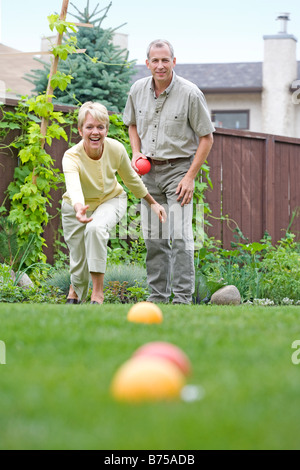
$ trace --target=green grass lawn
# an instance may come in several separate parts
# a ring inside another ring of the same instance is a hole
[[[261,449],[300,449],[300,409],[299,404],[300,366],[292,363],[292,343],[300,337],[300,306],[269,307],[239,306],[234,307],[200,306],[163,306],[164,322],[158,325],[133,324],[127,321],[128,305],[105,305],[100,307],[92,305],[0,304],[0,338],[6,345],[6,365],[0,365],[0,449],[85,449],[126,450]],[[190,359],[193,370],[187,384],[200,385],[205,393],[202,399],[191,402],[180,400],[171,402],[147,403],[137,405],[115,402],[109,393],[110,383],[117,368],[125,362],[140,345],[157,340],[171,342],[183,349]]]

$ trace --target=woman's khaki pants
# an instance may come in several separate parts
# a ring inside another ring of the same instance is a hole
[[[84,299],[87,297],[91,272],[100,273],[105,273],[106,269],[107,255],[107,244],[111,231],[119,222],[125,214],[127,206],[127,196],[124,194],[101,204],[92,212],[88,212],[86,216],[94,218],[91,222],[84,224],[80,223],[76,218],[73,207],[64,201],[62,204],[62,223],[65,241],[69,249],[70,259],[70,269],[71,283],[79,299]]]

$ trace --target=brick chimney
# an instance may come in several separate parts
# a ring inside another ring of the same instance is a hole
[[[297,39],[286,31],[290,13],[283,13],[278,16],[276,20],[280,22],[279,32],[274,35],[264,35],[264,42],[263,82],[262,105],[262,127],[263,132],[287,136],[295,136],[295,106],[292,101],[291,85],[297,77],[297,68],[296,49]]]

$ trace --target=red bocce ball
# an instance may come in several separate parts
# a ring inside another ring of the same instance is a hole
[[[140,174],[143,175],[149,172],[151,168],[151,164],[149,160],[143,158],[139,158],[136,162],[136,166],[138,169]]]

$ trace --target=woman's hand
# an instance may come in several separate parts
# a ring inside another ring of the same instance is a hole
[[[151,204],[151,208],[156,214],[159,218],[160,222],[165,223],[167,219],[167,214],[164,208],[164,207],[157,203],[153,203],[155,204]]]
[[[83,206],[82,204],[78,203],[76,204],[75,204],[74,208],[76,215],[77,220],[82,223],[85,224],[90,222],[94,219],[91,217],[87,217],[86,213],[89,207],[89,205]]]
[[[149,204],[151,208],[156,214],[159,218],[159,219],[162,223],[166,222],[167,218],[167,214],[163,206],[162,206],[154,200],[154,198],[148,193],[144,198],[147,203]]]

